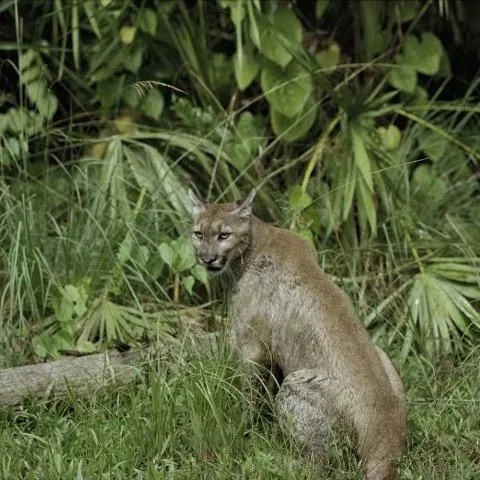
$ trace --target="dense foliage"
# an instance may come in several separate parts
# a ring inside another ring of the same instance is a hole
[[[301,2],[220,0],[216,1],[46,0],[39,2],[2,2],[0,8],[2,62],[0,85],[0,264],[1,364],[57,355],[59,350],[91,351],[118,340],[133,342],[145,333],[165,335],[196,316],[182,304],[200,305],[212,297],[204,269],[196,266],[188,240],[189,204],[186,188],[193,184],[206,199],[235,199],[253,185],[260,188],[256,207],[263,218],[297,231],[316,246],[321,264],[350,293],[363,320],[378,341],[398,347],[401,361],[418,351],[433,359],[450,353],[463,354],[478,340],[480,321],[480,203],[478,199],[479,125],[476,17],[480,12],[474,1],[371,1],[321,0]]]

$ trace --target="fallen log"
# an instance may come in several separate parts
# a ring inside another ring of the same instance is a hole
[[[54,361],[5,369],[0,370],[0,407],[11,407],[23,404],[26,398],[32,397],[42,400],[47,398],[62,399],[72,394],[85,394],[110,385],[125,385],[135,380],[140,372],[147,358],[154,350],[149,346],[149,353],[144,349],[131,349],[124,352],[113,350],[100,353],[77,357],[68,356]],[[190,338],[181,342],[181,348],[188,350],[189,354],[197,354],[201,351],[210,350],[215,347],[217,338],[215,334],[208,334]],[[160,353],[169,350],[173,345],[159,345],[155,352]]]
[[[142,359],[140,350],[130,350],[122,353],[114,350],[102,353],[78,357],[67,357],[54,361],[0,370],[0,405],[8,407],[21,405],[27,397],[35,397],[39,399],[52,398],[58,399],[65,398],[71,392],[81,394],[109,384],[119,385],[132,382],[138,370],[136,366]]]

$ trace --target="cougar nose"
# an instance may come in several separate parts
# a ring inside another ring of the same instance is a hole
[[[215,255],[204,255],[200,257],[201,262],[207,265],[211,265],[213,263],[217,260],[217,256]]]

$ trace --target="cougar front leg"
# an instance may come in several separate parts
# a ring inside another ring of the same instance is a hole
[[[263,399],[268,387],[269,381],[272,374],[272,363],[265,348],[260,342],[251,340],[247,343],[242,343],[236,350],[242,362],[241,373],[242,371],[242,389],[252,406],[258,407]]]
[[[262,407],[264,406],[265,395],[271,374],[272,363],[268,348],[259,340],[259,336],[252,332],[237,328],[232,331],[232,341],[235,353],[241,362],[241,387],[249,406],[254,408],[246,408],[243,417],[243,422],[248,432],[264,412]]]

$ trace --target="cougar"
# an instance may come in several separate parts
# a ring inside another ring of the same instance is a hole
[[[273,404],[280,426],[293,435],[310,454],[321,458],[328,440],[340,424],[353,434],[358,454],[364,463],[367,480],[391,480],[396,478],[397,463],[404,451],[406,432],[406,402],[402,382],[393,365],[385,353],[373,345],[363,325],[359,320],[348,297],[319,267],[312,247],[296,233],[267,224],[252,214],[255,189],[242,200],[231,203],[204,203],[189,189],[189,195],[193,203],[193,219],[192,240],[198,262],[215,275],[223,274],[226,281],[230,282],[230,303],[232,323],[230,337],[234,350],[249,368],[252,386],[258,384],[262,366],[282,380]]]

